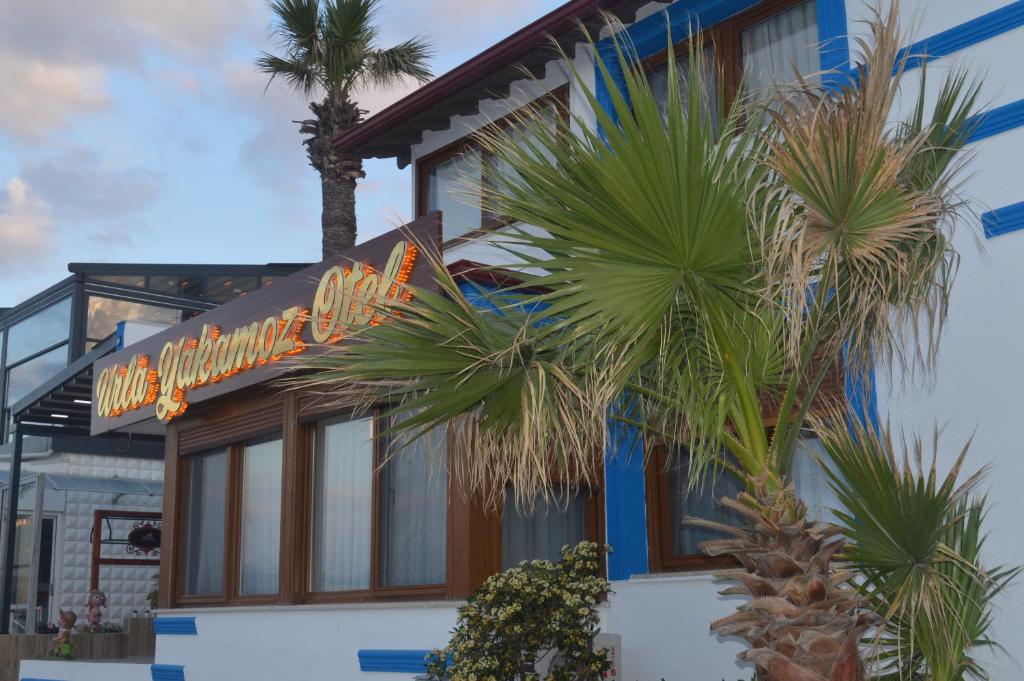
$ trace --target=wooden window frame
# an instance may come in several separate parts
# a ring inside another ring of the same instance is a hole
[[[306,603],[341,603],[401,600],[434,600],[447,598],[449,589],[450,551],[446,551],[445,580],[437,584],[406,586],[380,586],[380,557],[381,477],[386,453],[385,438],[381,437],[385,407],[376,407],[370,417],[373,421],[373,489],[371,497],[371,535],[370,588],[319,592],[313,591],[310,584],[313,551],[312,540],[314,518],[313,503],[314,466],[316,453],[315,439],[318,423],[350,417],[354,420],[366,417],[342,411],[312,415],[302,419],[300,426],[302,430],[301,448],[298,454],[301,479],[306,498],[305,509],[300,514],[302,547],[297,575],[302,580],[298,585],[299,601]],[[446,504],[446,544],[451,530],[452,520],[450,506]],[[450,437],[447,446],[452,446]]]
[[[601,544],[605,542],[605,505],[603,475],[594,485],[583,484],[578,487],[579,491],[586,494],[585,505],[585,528],[584,539]],[[503,544],[503,509],[492,514],[493,520],[493,532],[495,533],[497,546],[495,554],[496,563],[494,573],[500,572],[504,567]],[[568,486],[566,481],[559,478],[554,481],[555,485],[564,487]],[[601,574],[605,574],[605,562],[601,561]]]
[[[186,470],[191,458],[217,451],[225,451],[227,458],[227,481],[225,493],[225,534],[223,544],[224,555],[223,588],[220,594],[208,594],[196,595],[183,593],[183,585],[186,523],[180,514],[186,509],[190,490],[187,484],[178,485],[177,498],[178,520],[173,536],[176,547],[180,548],[175,571],[175,601],[179,606],[200,605],[262,605],[279,603],[285,590],[282,576],[284,560],[284,510],[285,506],[284,489],[282,489],[281,520],[281,544],[279,548],[279,580],[277,593],[244,595],[240,592],[241,547],[242,479],[246,444],[254,440],[268,437],[282,440],[282,487],[284,486],[287,464],[285,455],[283,434],[279,427],[250,434],[242,439],[226,444],[182,452],[177,461],[177,479],[181,481],[187,480]]]
[[[699,32],[701,43],[713,45],[715,71],[722,80],[719,89],[724,96],[726,110],[734,101],[743,74],[742,32],[758,24],[811,0],[768,0],[723,20]],[[665,64],[668,60],[668,47],[642,61],[643,69],[648,72]],[[690,39],[685,38],[673,44],[672,50],[677,59],[688,54]]]
[[[653,449],[645,468],[645,484],[648,521],[648,541],[650,570],[654,572],[699,571],[736,567],[740,564],[729,556],[708,556],[703,554],[673,555],[669,549],[672,545],[669,480],[669,449],[663,444],[658,444]]]
[[[429,213],[429,174],[432,169],[471,150],[480,151],[481,181],[485,191],[488,186],[490,162],[474,138],[476,131],[441,147],[417,159],[415,164],[416,180],[416,194],[415,201],[417,218]],[[538,97],[531,102],[488,124],[481,126],[479,130],[508,128],[514,124],[516,116],[528,108],[553,104],[559,114],[560,122],[567,127],[570,123],[569,86],[566,84]],[[480,209],[481,223],[480,227],[443,242],[443,248],[451,247],[509,225],[511,221],[485,211],[482,205]]]
[[[501,571],[501,513],[488,509],[480,495],[467,495],[450,476],[447,489],[446,546],[446,576],[444,584],[317,593],[310,590],[314,441],[316,425],[321,420],[353,414],[316,396],[254,387],[212,404],[196,406],[188,415],[169,424],[165,441],[164,544],[159,582],[159,607],[169,609],[238,606],[383,602],[463,599],[471,595],[488,577]],[[279,594],[241,597],[239,590],[241,459],[244,442],[272,434],[281,436],[283,449],[282,500]],[[190,595],[182,593],[184,538],[188,486],[185,471],[189,457],[215,449],[227,449],[228,469],[225,510],[224,588],[221,594]],[[604,511],[603,480],[598,480],[590,489],[587,511],[587,538],[602,542],[604,535]],[[376,488],[373,496],[371,585],[379,585],[380,495]],[[375,440],[375,488],[380,485],[379,464],[383,455],[384,440],[378,436]],[[449,454],[459,443],[449,432]],[[379,420],[382,409],[376,409],[374,418]]]

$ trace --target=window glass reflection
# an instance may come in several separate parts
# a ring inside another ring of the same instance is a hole
[[[99,275],[91,277],[94,280],[107,283],[133,287],[142,289],[146,287],[145,275]]]
[[[258,288],[258,279],[254,276],[210,276],[207,281],[207,298],[212,301],[219,302],[226,302]]]
[[[43,349],[68,339],[70,330],[71,298],[67,297],[10,327],[7,354],[7,362],[8,366]]]
[[[447,241],[482,227],[482,218],[479,198],[472,198],[472,187],[481,185],[481,169],[480,154],[478,150],[468,150],[429,169],[427,211],[442,211],[442,222],[443,238]]]
[[[5,404],[9,408],[17,401],[39,386],[43,382],[56,374],[67,365],[68,352],[66,344],[7,370],[7,398]]]
[[[88,307],[87,337],[94,340],[103,339],[115,331],[119,321],[139,321],[169,326],[181,322],[182,314],[181,310],[134,302],[90,296]]]

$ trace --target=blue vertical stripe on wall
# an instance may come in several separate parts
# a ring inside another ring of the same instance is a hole
[[[816,6],[816,17],[818,30],[820,66],[823,72],[822,79],[825,86],[832,87],[842,84],[847,77],[850,67],[850,57],[845,0],[818,0]]]
[[[639,430],[609,418],[609,442],[606,449],[605,468],[606,540],[613,552],[608,556],[608,576],[610,580],[624,580],[634,575],[647,574],[649,570],[643,445]]]
[[[844,375],[844,389],[852,412],[851,416],[857,419],[862,427],[872,429],[877,433],[879,429],[879,425],[875,368],[873,364],[866,372],[850,365],[848,353],[844,347],[843,355]]]

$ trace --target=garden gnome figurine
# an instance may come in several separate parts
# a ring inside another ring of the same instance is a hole
[[[63,658],[71,658],[73,654],[73,649],[74,645],[71,639],[71,634],[78,617],[75,612],[71,610],[59,610],[58,625],[58,634],[53,638],[54,646],[52,652],[52,656]]]
[[[91,590],[88,596],[87,607],[87,626],[90,631],[96,633],[102,631],[101,616],[102,616],[101,609],[106,606],[106,597],[103,591],[99,590]]]

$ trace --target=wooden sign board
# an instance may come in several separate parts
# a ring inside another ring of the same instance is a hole
[[[380,306],[410,296],[409,286],[423,288],[433,285],[433,275],[424,248],[440,254],[441,226],[438,214],[432,214],[357,246],[341,258],[321,262],[143,340],[94,363],[91,432],[95,435],[153,418],[166,423],[185,412],[188,406],[283,375],[293,367],[284,359],[300,354],[317,354],[327,346],[340,344],[361,327],[383,322]]]

